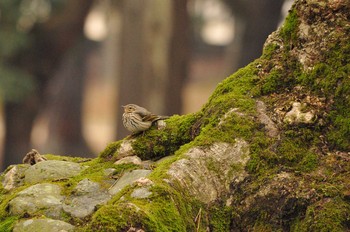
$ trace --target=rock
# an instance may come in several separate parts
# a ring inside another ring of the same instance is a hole
[[[270,118],[266,113],[266,105],[261,101],[257,101],[256,104],[256,106],[258,114],[258,119],[261,123],[265,125],[266,131],[268,136],[272,138],[275,137],[277,137],[279,135],[279,131],[276,125]]]
[[[27,188],[18,193],[14,199],[9,202],[9,210],[12,215],[22,215],[24,214],[33,215],[40,212],[46,216],[56,219],[59,219],[61,213],[63,196],[61,194],[61,188],[57,185],[46,183],[41,184],[37,184]]]
[[[150,180],[150,179],[143,177],[140,178],[134,182],[139,186],[152,186],[154,184],[153,181]]]
[[[131,156],[135,155],[134,154],[134,151],[132,147],[132,142],[136,140],[134,139],[124,139],[117,152],[117,158],[120,159],[124,157]]]
[[[163,120],[157,120],[159,121],[155,121],[157,122],[155,123],[157,127],[158,130],[161,130],[166,128],[166,122]]]
[[[284,118],[284,122],[290,124],[301,124],[299,123],[309,124],[314,122],[315,114],[311,111],[304,113],[302,112],[302,108],[305,106],[300,103],[301,102],[294,102],[293,105],[292,109],[286,114]]]
[[[68,223],[59,220],[55,220],[47,218],[42,218],[44,219],[32,219],[22,220],[15,224],[14,229],[13,227],[13,232],[45,232],[43,231],[52,232],[68,232],[73,231],[75,227],[72,225]]]
[[[143,169],[152,169],[156,166],[154,166],[155,164],[155,162],[151,160],[143,160],[141,165]]]
[[[130,196],[134,198],[139,198],[141,199],[149,197],[149,196],[153,193],[149,191],[149,187],[141,187],[143,188],[138,188],[133,191]]]
[[[7,190],[10,190],[20,186],[23,185],[24,180],[25,172],[29,167],[29,165],[14,165],[4,176],[4,178],[2,182],[3,188]]]
[[[73,216],[79,218],[83,218],[92,214],[95,210],[97,205],[105,204],[111,197],[106,191],[102,190],[99,184],[91,181],[88,179],[84,179],[79,182],[74,190],[72,195],[65,200],[65,204],[63,204],[63,210]]]
[[[129,232],[145,232],[143,229],[135,228],[136,227],[131,227],[126,231]]]
[[[172,164],[168,171],[170,178],[168,181],[176,187],[176,181],[191,194],[199,200],[205,203],[213,202],[229,191],[229,187],[232,182],[237,183],[243,181],[247,174],[244,168],[249,158],[249,149],[248,144],[245,140],[237,139],[235,144],[221,143],[215,143],[208,148],[206,147],[195,147],[189,150],[185,155],[186,158],[180,159]]]
[[[113,174],[116,170],[115,168],[108,168],[104,170],[104,175],[108,176],[112,176]]]
[[[113,186],[109,189],[109,193],[112,195],[114,195],[124,188],[126,186],[133,183],[135,181],[136,181],[141,178],[144,177],[148,176],[151,172],[151,170],[137,169],[139,170],[134,170],[130,172],[125,173],[121,178],[117,180]]]
[[[49,160],[44,162],[40,162],[28,168],[25,172],[25,182],[31,184],[49,180],[56,180],[63,179],[75,176],[79,174],[84,168],[80,165],[76,163],[72,162],[55,160]]]
[[[123,158],[122,158],[114,163],[114,164],[118,165],[119,164],[124,164],[131,163],[136,165],[140,165],[142,164],[142,160],[137,156],[128,156]]]

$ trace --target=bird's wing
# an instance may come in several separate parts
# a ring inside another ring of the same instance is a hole
[[[142,120],[145,121],[149,121],[153,122],[160,119],[158,115],[153,114],[149,113],[151,114],[144,115],[144,117],[142,117]]]
[[[152,113],[148,111],[148,110],[142,107],[138,107],[136,111],[135,109],[135,113],[139,114],[141,117],[146,117],[144,116],[152,115]]]

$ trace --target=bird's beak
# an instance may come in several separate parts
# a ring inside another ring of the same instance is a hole
[[[123,109],[124,108],[127,107],[122,105]]]

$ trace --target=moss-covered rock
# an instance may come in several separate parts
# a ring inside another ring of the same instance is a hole
[[[44,156],[49,160],[62,160],[79,163],[86,168],[75,175],[43,180],[60,188],[62,201],[78,196],[79,183],[87,179],[98,184],[102,191],[110,193],[110,200],[94,206],[89,215],[81,217],[65,212],[56,215],[58,219],[71,224],[79,231],[243,231],[346,231],[350,229],[350,177],[350,110],[350,65],[350,28],[349,24],[350,10],[349,0],[296,0],[283,26],[268,37],[261,57],[232,75],[219,84],[207,103],[198,113],[180,116],[176,115],[166,120],[166,127],[161,129],[154,126],[142,134],[111,143],[94,160],[81,160],[50,155]],[[46,212],[38,210],[33,214],[11,214],[8,207],[18,194],[34,187],[31,182],[25,182],[28,166],[11,167],[1,176],[0,197],[0,231],[11,231],[16,222],[25,217],[39,217]],[[146,169],[147,174],[134,178],[115,191],[110,191],[124,178],[139,169]],[[138,156],[143,162],[127,163],[120,161],[126,156]],[[51,161],[43,161],[34,165],[43,166]]]

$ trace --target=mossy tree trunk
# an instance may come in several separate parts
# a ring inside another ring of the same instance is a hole
[[[350,229],[349,177],[350,125],[350,65],[350,5],[348,0],[334,1],[297,0],[294,4],[283,26],[268,38],[261,57],[220,83],[208,102],[201,111],[193,115],[175,116],[168,120],[166,130],[152,130],[134,139],[126,139],[122,142],[113,143],[102,153],[101,157],[114,160],[130,154],[138,155],[143,159],[156,159],[166,156],[173,155],[159,164],[150,177],[155,184],[158,194],[154,203],[150,202],[141,204],[130,197],[133,187],[123,193],[123,198],[117,199],[114,203],[116,207],[126,200],[146,212],[138,226],[145,229],[158,228],[181,231],[191,230],[230,231],[262,230],[267,231],[316,231],[321,229],[341,231]],[[165,213],[168,209],[158,207],[156,201],[168,201],[169,215],[155,219],[153,213]],[[102,225],[103,213],[98,212],[90,225]],[[177,224],[168,223],[169,216],[177,218]]]

